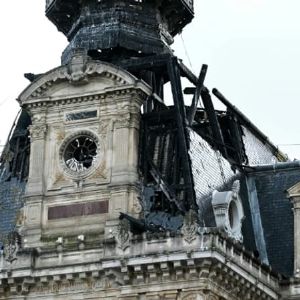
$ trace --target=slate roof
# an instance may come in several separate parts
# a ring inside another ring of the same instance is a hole
[[[266,246],[269,262],[273,269],[285,275],[290,276],[293,272],[294,246],[294,227],[292,205],[287,197],[286,191],[295,184],[300,181],[300,166],[297,167],[295,163],[278,163],[280,164],[265,166],[261,168],[257,167],[255,172],[249,173],[249,176],[254,176],[260,211]]]
[[[1,246],[1,241],[3,242],[8,233],[14,231],[17,225],[20,210],[23,206],[23,196],[25,189],[28,174],[29,164],[29,134],[27,129],[31,122],[30,118],[25,111],[21,111],[19,117],[13,127],[10,134],[9,140],[4,149],[0,161],[0,248]]]

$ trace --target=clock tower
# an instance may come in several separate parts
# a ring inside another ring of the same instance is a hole
[[[25,232],[27,246],[38,246],[42,240],[55,236],[79,235],[104,232],[109,221],[117,220],[121,211],[136,215],[140,212],[138,176],[137,167],[140,109],[145,99],[152,92],[150,87],[127,72],[109,63],[91,61],[79,51],[72,56],[68,64],[52,70],[34,81],[19,97],[20,105],[32,115],[32,124],[30,128],[31,143],[30,168],[25,197]]]
[[[31,140],[29,173],[25,196],[23,237],[25,247],[41,247],[45,241],[83,235],[102,234],[104,238],[109,238],[117,223],[120,213],[125,213],[137,218],[141,210],[140,200],[141,196],[140,176],[138,170],[138,159],[141,107],[154,91],[161,97],[163,92],[164,76],[147,70],[130,73],[123,66],[134,63],[140,58],[171,53],[170,46],[174,36],[193,18],[193,2],[185,0],[168,1],[106,0],[97,1],[87,0],[46,0],[46,15],[67,37],[70,43],[63,53],[61,66],[34,78],[33,82],[23,91],[18,100],[22,108],[28,112],[31,117],[30,136]]]

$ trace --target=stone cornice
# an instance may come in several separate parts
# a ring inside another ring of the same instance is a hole
[[[111,88],[105,88],[98,93],[98,95],[94,95],[90,94],[71,97],[67,99],[60,99],[63,101],[68,101],[72,102],[77,100],[88,101],[90,97],[94,96],[105,97],[112,94],[122,94],[129,93],[133,90],[139,90],[148,95],[151,93],[151,88],[144,82],[138,79],[128,72],[118,67],[108,63],[102,62],[87,62],[83,61],[80,65],[80,63],[65,65],[49,71],[40,77],[26,88],[17,99],[21,105],[21,106],[29,104],[40,104],[49,102],[55,102],[61,100],[54,97],[47,97],[47,91],[51,89],[56,84],[60,82],[69,82],[70,85],[75,86],[88,84],[89,79],[96,77],[96,76],[108,79],[113,83]]]
[[[141,240],[131,240],[130,247],[123,250],[114,246],[114,243],[103,245],[107,250],[96,249],[45,253],[41,252],[35,259],[31,258],[26,265],[11,265],[9,269],[3,269],[0,275],[0,299],[6,295],[35,293],[53,293],[71,291],[87,291],[93,289],[102,290],[108,287],[121,291],[131,288],[136,292],[145,293],[150,285],[154,288],[166,284],[179,288],[186,285],[197,286],[201,280],[207,284],[217,286],[224,299],[278,299],[278,279],[244,255],[242,251],[235,249],[234,245],[228,243],[217,235],[212,234],[198,235],[191,244],[185,243],[181,237],[167,237],[163,239],[153,240],[145,238]],[[50,259],[61,260],[59,265]],[[79,257],[85,257],[84,263]],[[35,261],[34,266],[30,265]]]
[[[30,108],[35,108],[50,107],[62,105],[93,102],[94,101],[105,101],[105,99],[110,99],[116,97],[114,100],[115,102],[119,96],[121,101],[121,97],[131,95],[135,95],[144,100],[149,95],[150,91],[146,89],[143,89],[143,83],[139,84],[133,85],[128,85],[121,87],[113,87],[109,89],[104,90],[99,93],[94,93],[76,96],[60,97],[44,97],[39,98],[31,99],[22,104],[23,107]]]

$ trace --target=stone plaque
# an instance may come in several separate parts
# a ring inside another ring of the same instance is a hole
[[[51,207],[48,210],[48,220],[52,220],[59,219],[75,217],[85,216],[97,214],[101,214],[108,213],[108,200],[103,201],[93,202],[75,204],[71,205],[67,205]]]

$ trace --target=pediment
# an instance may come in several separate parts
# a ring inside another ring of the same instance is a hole
[[[48,72],[38,78],[22,92],[18,99],[21,105],[45,99],[53,99],[78,97],[113,90],[125,88],[129,86],[136,85],[138,81],[133,75],[126,71],[108,63],[100,62],[90,62],[86,63],[76,63],[59,67]]]
[[[293,186],[287,190],[287,191],[289,198],[295,197],[299,197],[300,195],[300,182],[297,183]]]

